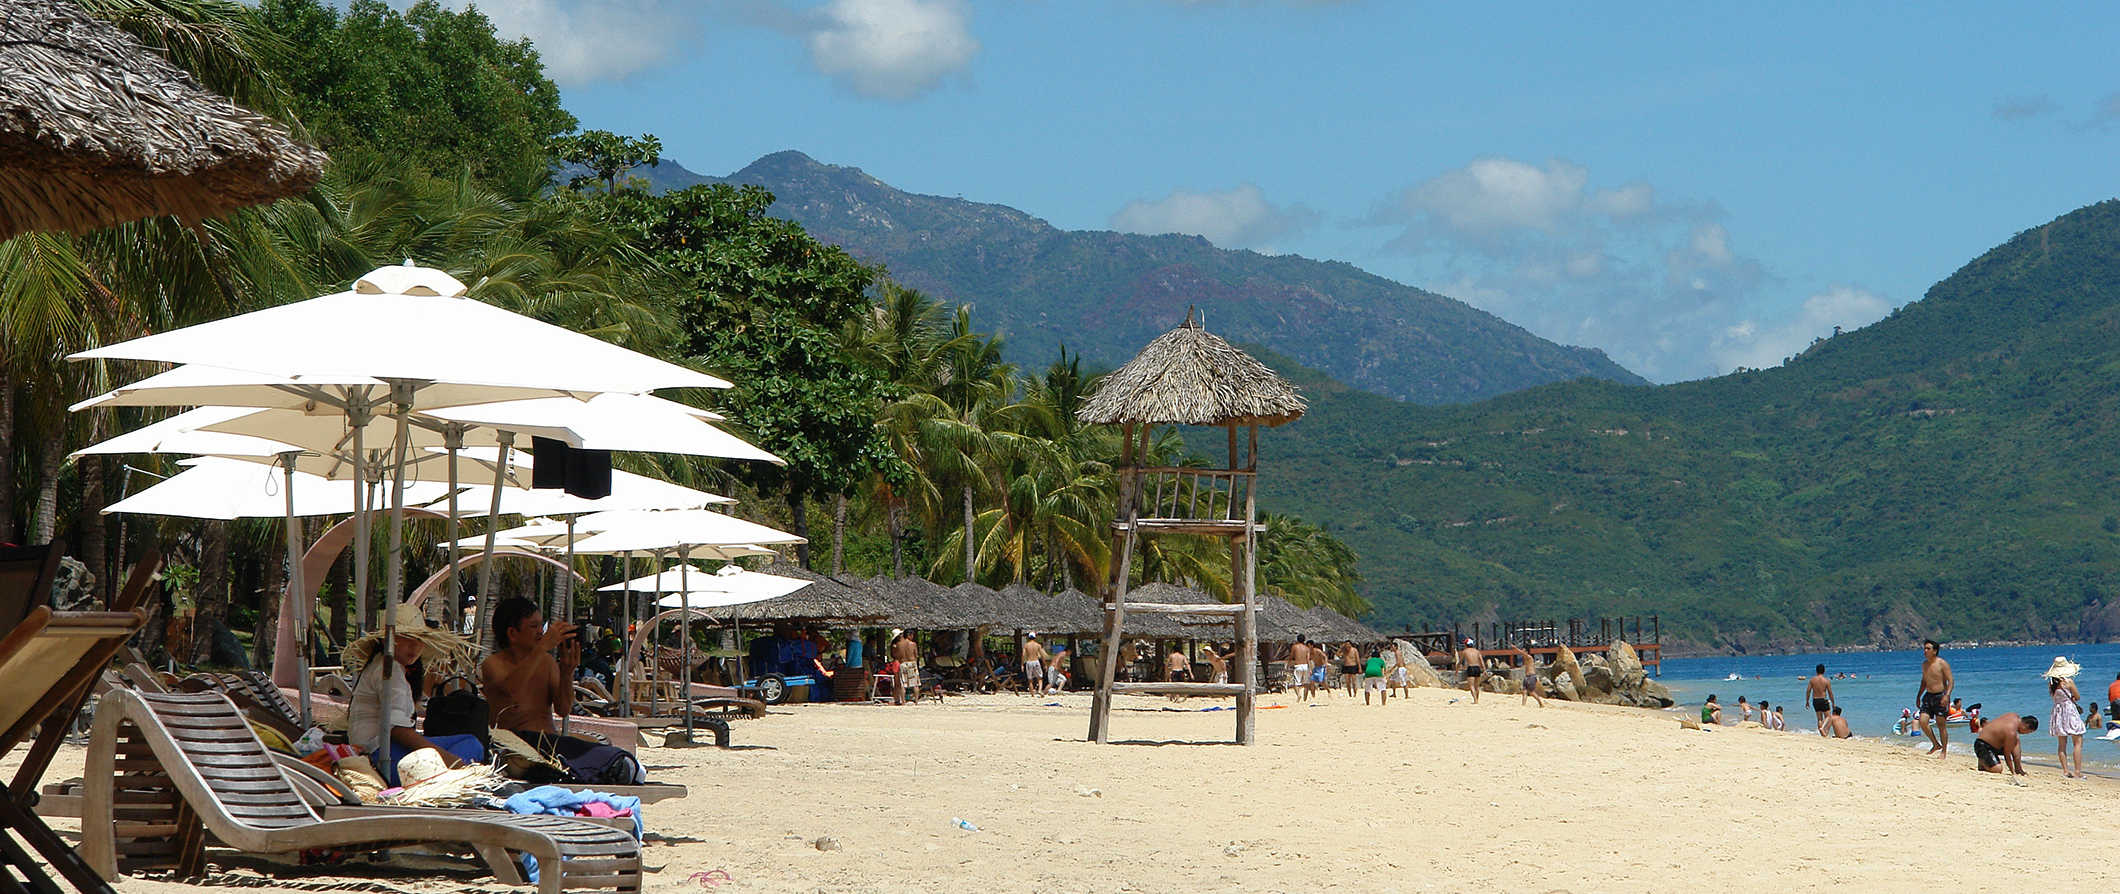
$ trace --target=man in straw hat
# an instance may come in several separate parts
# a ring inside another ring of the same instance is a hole
[[[344,650],[343,661],[349,673],[357,676],[348,709],[349,740],[364,747],[383,740],[384,726],[388,727],[388,754],[370,756],[379,771],[393,786],[398,783],[397,764],[406,755],[422,749],[436,749],[451,768],[484,759],[484,747],[474,735],[458,735],[427,738],[414,725],[416,701],[406,670],[420,662],[429,675],[469,669],[477,648],[468,640],[451,632],[428,627],[417,606],[403,604],[396,606],[393,648],[386,660],[377,660],[385,636],[380,629],[353,642]]]

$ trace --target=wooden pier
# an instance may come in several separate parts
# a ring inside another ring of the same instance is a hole
[[[1539,666],[1550,663],[1563,645],[1578,655],[1607,653],[1615,640],[1624,641],[1635,650],[1646,671],[1660,677],[1661,653],[1659,615],[1646,616],[1509,622],[1465,626],[1453,624],[1450,630],[1400,634],[1395,637],[1413,643],[1435,666],[1450,666],[1455,649],[1469,637],[1489,660],[1498,660],[1512,667]]]

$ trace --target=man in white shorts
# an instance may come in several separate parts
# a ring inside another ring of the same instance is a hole
[[[1049,693],[1061,693],[1066,691],[1068,677],[1067,668],[1069,664],[1069,650],[1063,643],[1052,652],[1047,663],[1047,681]]]
[[[1291,648],[1290,654],[1292,682],[1298,694],[1298,701],[1308,701],[1316,689],[1311,677],[1312,663],[1315,658],[1315,651],[1304,636],[1299,634],[1296,642]]]
[[[1045,661],[1046,653],[1035,632],[1030,632],[1021,650],[1021,657],[1026,691],[1032,694],[1042,696],[1046,689]]]

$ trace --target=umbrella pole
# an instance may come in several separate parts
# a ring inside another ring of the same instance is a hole
[[[407,383],[393,383],[391,387],[394,406],[395,428],[393,443],[394,465],[391,483],[390,522],[387,557],[385,601],[386,627],[392,623],[391,614],[402,597],[403,575],[402,559],[404,508],[405,466],[409,458],[409,417],[412,399],[412,386]]]
[[[457,541],[460,535],[458,492],[458,454],[462,447],[464,428],[463,424],[450,424],[444,431],[445,445],[447,449],[448,509],[445,563],[444,568],[446,583],[441,591],[448,595],[442,612],[443,622],[452,630],[459,630],[461,589],[457,580]]]
[[[681,646],[682,654],[679,683],[680,689],[680,705],[684,715],[685,728],[684,742],[687,746],[693,744],[694,726],[690,687],[692,641],[689,634],[690,606],[689,568],[691,550],[689,546],[679,550],[681,594],[680,609],[682,640]]]
[[[494,571],[492,560],[495,549],[502,492],[514,437],[514,432],[502,430],[497,432],[498,450],[482,554],[479,593],[474,609],[475,638],[482,649],[490,648],[492,642],[488,621],[494,586]]]
[[[650,704],[650,716],[659,716],[659,702],[660,664],[659,655],[650,657],[647,675],[649,680]],[[653,550],[654,566],[659,568],[665,557],[664,550]],[[648,642],[659,650],[659,644],[652,637]],[[651,613],[651,626],[656,613]]]
[[[353,457],[355,504],[355,594],[357,629],[364,632],[368,629],[369,616],[368,587],[370,542],[371,538],[368,495],[366,484],[366,456],[364,432],[372,417],[368,399],[363,395],[348,399],[347,412],[353,435]]]
[[[308,645],[309,629],[313,621],[313,610],[309,609],[308,593],[304,585],[299,536],[295,526],[294,498],[293,493],[296,454],[291,452],[282,455],[284,497],[286,506],[285,537],[289,568],[288,581],[288,597],[282,608],[283,613],[292,612],[297,652],[297,685],[301,725],[305,730],[312,724],[310,658]]]
[[[561,616],[563,620],[572,621],[575,607],[574,576],[575,548],[574,550],[576,516],[569,515],[566,522],[567,545],[566,550],[566,569],[568,573],[563,575],[564,601]]]
[[[623,640],[628,643],[632,642],[634,608],[630,586],[631,578],[631,552],[621,553],[622,565],[623,594],[622,624],[621,628]],[[621,716],[632,716],[630,696],[631,688],[631,649],[620,656],[619,678],[615,681],[619,686],[619,696]]]

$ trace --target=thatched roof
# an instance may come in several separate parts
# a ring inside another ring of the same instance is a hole
[[[1386,638],[1376,631],[1325,606],[1316,606],[1305,612],[1305,617],[1316,626],[1316,632],[1308,634],[1314,639],[1333,640],[1348,640],[1358,642],[1379,642]]]
[[[812,621],[826,623],[866,623],[880,621],[889,615],[891,607],[858,581],[845,581],[793,564],[776,562],[755,570],[766,573],[809,580],[812,584],[789,594],[760,602],[733,607],[732,612],[741,621]]]
[[[1307,406],[1292,384],[1259,361],[1200,327],[1190,310],[1183,324],[1151,342],[1126,364],[1103,378],[1097,389],[1076,413],[1080,421],[1091,424],[1280,425],[1302,416]]]
[[[869,586],[890,608],[886,619],[891,626],[920,630],[944,630],[972,628],[988,622],[986,615],[988,607],[981,603],[972,603],[952,589],[918,577],[891,578],[886,576],[879,576],[868,581]]]
[[[299,193],[316,184],[325,162],[324,153],[296,142],[277,124],[205,89],[187,73],[116,29],[92,18],[69,0],[0,0],[0,240],[34,229],[85,231],[147,216],[172,215],[192,222]]]
[[[1062,635],[1101,632],[1103,621],[1102,606],[1078,591],[1069,589],[1060,594],[1046,594],[1020,581],[1004,587],[997,595],[1001,612],[998,627]]]

